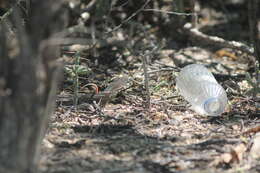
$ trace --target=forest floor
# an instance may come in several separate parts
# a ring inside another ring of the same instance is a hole
[[[81,63],[87,66],[91,72],[81,78],[80,92],[83,92],[83,84],[94,83],[99,86],[102,92],[114,79],[123,75],[129,78],[125,83],[122,89],[114,94],[103,107],[93,103],[81,106],[76,110],[70,105],[57,104],[55,112],[51,117],[49,128],[42,144],[42,149],[40,167],[41,173],[79,173],[83,172],[102,173],[140,173],[207,172],[260,172],[260,139],[259,134],[260,128],[259,109],[259,98],[253,97],[250,92],[251,86],[246,78],[246,73],[254,70],[254,59],[242,52],[229,49],[218,49],[207,46],[192,45],[180,43],[157,37],[158,28],[151,27],[144,31],[137,29],[134,42],[135,45],[141,37],[143,49],[151,52],[147,57],[148,61],[150,101],[150,109],[147,108],[147,96],[144,84],[144,73],[140,53],[133,54],[132,51],[114,46],[109,46],[98,49],[99,54],[95,56],[90,56],[89,50],[85,51]],[[227,92],[228,104],[224,113],[217,117],[209,117],[198,114],[189,109],[189,105],[179,94],[175,84],[175,79],[178,74],[178,68],[193,63],[204,64],[215,76],[217,80]],[[203,26],[213,30],[210,34],[214,35],[236,37],[242,40],[246,32],[232,23],[223,25],[216,23],[220,28],[214,28],[212,23],[208,22]],[[66,75],[58,93],[60,95],[67,93],[73,94],[72,84],[68,80]],[[64,50],[62,59],[69,64],[73,62],[74,55]],[[153,52],[151,43],[164,45]],[[116,31],[115,37],[124,37],[120,31]]]

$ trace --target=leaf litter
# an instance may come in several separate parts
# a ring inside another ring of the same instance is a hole
[[[41,173],[71,173],[78,172],[109,173],[122,172],[127,173],[140,172],[144,173],[203,172],[260,172],[259,157],[259,111],[256,106],[260,99],[245,94],[251,87],[246,79],[245,74],[252,66],[252,60],[247,56],[230,49],[221,49],[201,48],[193,46],[184,47],[177,49],[169,47],[163,47],[149,57],[148,67],[151,98],[150,110],[145,107],[146,99],[144,87],[144,76],[140,57],[127,47],[122,49],[121,45],[100,47],[98,57],[93,57],[84,47],[80,47],[85,66],[89,67],[89,73],[85,76],[80,76],[80,92],[84,93],[89,92],[84,86],[90,83],[97,85],[101,94],[105,91],[116,77],[121,75],[128,76],[129,80],[126,86],[122,80],[124,87],[112,94],[103,106],[99,105],[100,99],[88,99],[87,104],[84,100],[76,111],[71,104],[64,105],[57,100],[56,112],[51,116],[50,124],[42,144],[40,167]],[[227,92],[229,103],[225,112],[220,117],[209,117],[198,115],[189,109],[189,105],[179,94],[175,86],[175,80],[179,68],[191,63],[201,63],[207,66]],[[153,32],[148,34],[139,28],[138,33],[131,42],[139,52],[138,47],[149,48],[150,43],[163,44],[160,39],[156,40]],[[71,84],[66,75],[58,95],[73,95]],[[70,52],[64,51],[61,60],[70,65],[73,60]],[[122,34],[122,30],[116,30],[115,35]],[[124,35],[125,39],[130,35]]]

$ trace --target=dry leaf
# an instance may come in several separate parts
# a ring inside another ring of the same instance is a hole
[[[231,59],[232,60],[236,60],[239,58],[235,55],[236,54],[230,51],[225,49],[222,49],[215,52],[215,57],[218,58],[227,57]]]
[[[240,144],[234,148],[231,149],[233,150],[229,153],[232,155],[232,162],[236,162],[235,161],[238,163],[243,159],[243,155],[246,150],[246,148],[245,144],[242,143]]]
[[[243,155],[246,150],[246,148],[245,144],[242,143],[231,149],[231,152],[227,153],[225,153],[216,158],[213,162],[211,162],[210,166],[216,166],[222,163],[225,163],[230,164],[235,162],[238,163],[243,159]]]
[[[260,126],[259,126],[252,128],[244,132],[243,131],[243,135],[247,135],[251,133],[255,133],[260,132]]]

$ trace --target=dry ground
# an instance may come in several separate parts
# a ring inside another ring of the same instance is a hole
[[[79,173],[83,172],[100,173],[138,173],[209,172],[260,172],[260,151],[259,147],[260,143],[259,135],[260,116],[259,112],[259,97],[252,97],[250,92],[251,87],[244,76],[247,71],[252,74],[255,62],[253,58],[238,51],[227,49],[218,49],[210,47],[203,48],[191,46],[187,43],[183,44],[169,38],[159,37],[158,32],[162,32],[160,28],[151,26],[143,27],[138,26],[131,37],[121,30],[116,30],[114,36],[132,44],[135,54],[126,45],[109,46],[97,49],[98,55],[93,56],[88,50],[83,56],[82,63],[91,69],[91,73],[81,79],[82,85],[89,83],[96,83],[103,91],[113,78],[123,74],[129,77],[128,84],[111,98],[103,109],[94,104],[82,106],[76,112],[72,105],[66,106],[58,104],[55,113],[51,118],[50,126],[42,144],[42,149],[40,167],[42,173]],[[219,117],[209,117],[198,115],[189,109],[189,105],[179,94],[175,86],[175,79],[178,74],[175,67],[181,67],[191,63],[201,63],[207,66],[215,75],[220,84],[226,89],[229,101],[226,111]],[[236,26],[236,30],[229,29],[235,27],[233,22],[228,26],[218,23],[212,19],[205,24],[204,30],[213,35],[228,36],[231,40],[235,38],[243,40],[247,31]],[[146,50],[151,50],[148,64],[151,99],[150,109],[146,109],[146,93],[144,87],[144,75],[140,54]],[[59,92],[71,93],[71,85],[65,76],[64,82]],[[64,62],[72,61],[72,56],[64,50],[63,55]],[[157,45],[159,49],[152,53],[152,47]],[[216,13],[217,18],[221,18],[220,13]]]
[[[151,104],[150,113],[145,107],[145,92],[143,86],[142,68],[136,68],[131,74],[130,85],[111,99],[102,111],[94,107],[90,110],[81,109],[76,112],[70,107],[58,106],[55,113],[51,119],[51,124],[43,143],[43,147],[41,167],[43,172],[67,173],[82,172],[130,172],[152,172],[156,173],[163,172],[221,172],[225,170],[231,172],[260,172],[259,160],[252,159],[250,153],[254,136],[254,133],[242,134],[247,130],[253,127],[259,126],[259,115],[256,111],[257,100],[243,94],[250,89],[243,76],[235,77],[231,74],[239,73],[244,74],[243,65],[238,63],[233,60],[213,58],[210,52],[204,49],[193,47],[189,47],[174,53],[175,57],[186,62],[192,61],[201,62],[211,62],[209,69],[215,73],[220,74],[217,70],[222,70],[222,74],[228,74],[216,77],[227,91],[229,102],[228,108],[222,116],[214,118],[198,115],[188,109],[188,105],[177,92],[175,88],[175,74],[174,70],[162,71],[167,68],[160,64],[167,62],[170,66],[172,60],[166,56],[160,59],[158,64],[153,63],[150,68],[159,72],[151,73],[150,85],[151,97]],[[228,62],[229,72],[224,72]],[[229,154],[234,150],[235,154]],[[193,60],[189,59],[192,54]],[[236,65],[231,66],[232,62]],[[222,158],[223,154],[227,155]]]

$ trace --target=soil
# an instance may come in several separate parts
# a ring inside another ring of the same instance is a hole
[[[90,83],[94,83],[99,87],[101,92],[117,78],[123,75],[129,79],[120,90],[115,91],[101,107],[98,102],[90,99],[89,103],[79,105],[77,110],[73,105],[64,105],[58,102],[55,111],[50,120],[50,124],[42,144],[40,167],[41,173],[79,173],[83,172],[100,173],[153,173],[196,172],[200,173],[207,172],[260,172],[260,156],[254,158],[252,153],[260,153],[251,146],[260,143],[256,138],[260,121],[259,106],[259,95],[253,96],[251,91],[252,87],[245,76],[248,71],[253,81],[255,61],[253,57],[242,52],[230,49],[197,44],[186,39],[179,41],[162,32],[168,24],[154,25],[143,22],[143,26],[129,23],[134,22],[130,20],[126,26],[114,31],[112,35],[106,35],[103,27],[96,26],[96,30],[108,37],[116,39],[119,43],[112,42],[96,48],[87,48],[81,49],[81,65],[89,67],[89,73],[80,76],[80,92],[92,92],[90,87],[89,91],[83,86]],[[175,80],[180,68],[192,63],[204,64],[213,74],[226,91],[228,96],[228,104],[224,113],[216,118],[198,114],[190,109],[189,103],[183,99],[176,88]],[[212,35],[216,35],[233,40],[247,41],[245,37],[248,32],[236,15],[229,15],[238,26],[235,30],[229,28],[235,27],[232,22],[221,20],[227,18],[225,13],[209,7],[202,7],[199,26],[202,32]],[[73,94],[72,83],[66,73],[58,95]],[[147,66],[149,75],[150,106],[144,83],[144,72],[142,62],[142,57],[147,58]],[[67,65],[72,64],[75,57],[73,52],[63,49],[61,60]],[[226,9],[231,14],[237,14],[237,11]],[[129,30],[128,26],[132,26],[132,34]]]

